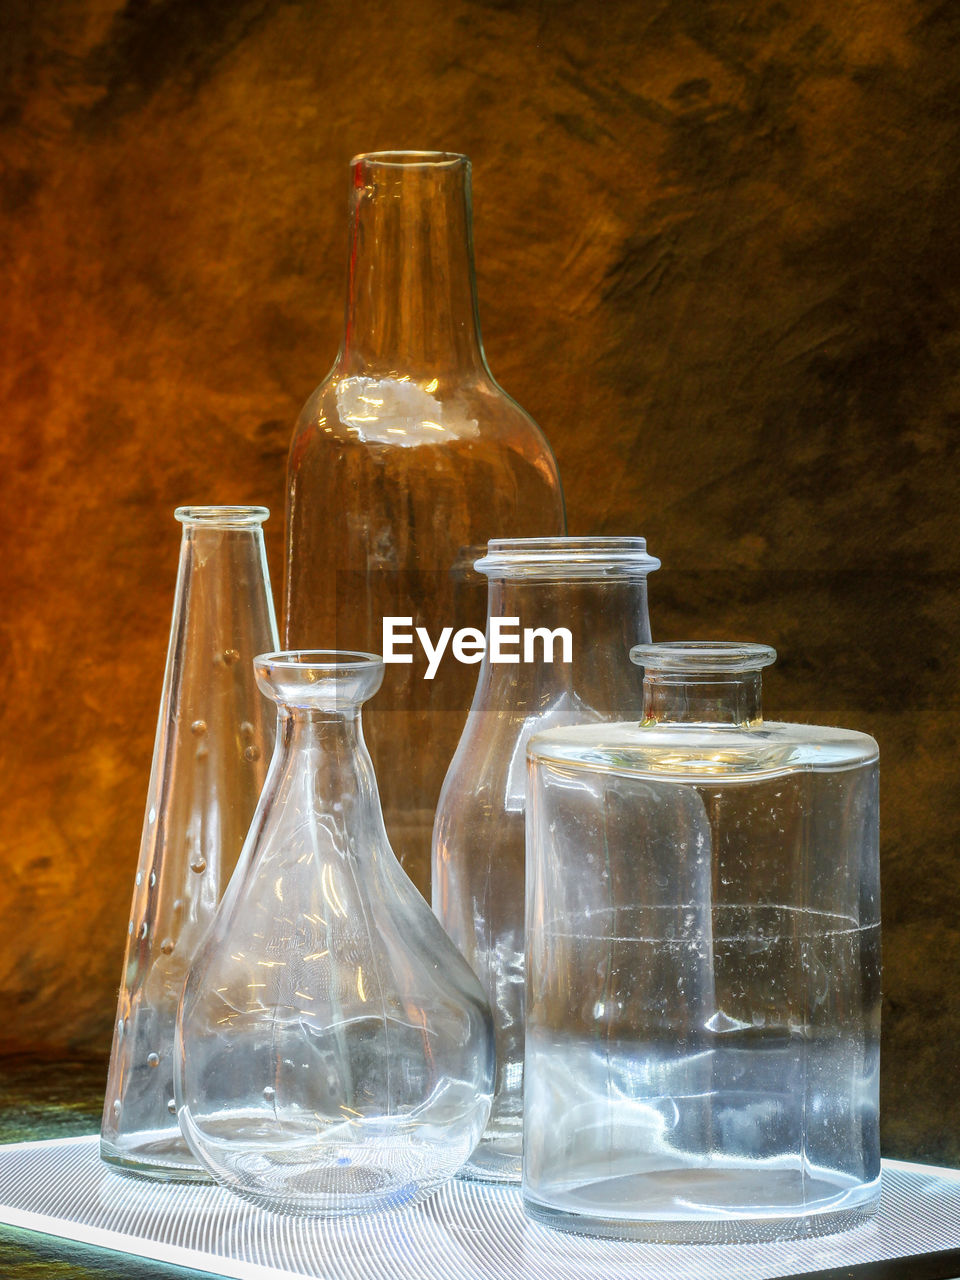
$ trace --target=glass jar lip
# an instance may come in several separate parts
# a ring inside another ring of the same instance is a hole
[[[184,525],[208,525],[216,527],[257,527],[270,517],[270,512],[268,508],[261,506],[227,505],[198,505],[194,506],[180,506],[175,509],[174,518]]]
[[[646,538],[636,536],[620,537],[577,537],[498,538],[488,541],[486,555],[474,562],[474,569],[492,578],[523,576],[528,577],[597,577],[646,575],[660,567],[660,561],[646,552]]]
[[[356,154],[353,158],[350,165],[376,165],[395,168],[452,168],[469,167],[469,158],[464,154],[444,151],[412,150],[387,150]]]
[[[382,684],[385,667],[381,656],[363,651],[319,650],[278,651],[257,656],[253,663],[254,673],[261,691],[292,714],[304,711],[322,716],[351,717],[358,713],[362,704],[375,694]]]
[[[253,661],[261,667],[279,671],[315,671],[323,675],[352,674],[384,665],[382,655],[361,651],[314,649],[305,649],[271,652],[257,655]]]
[[[673,673],[686,675],[698,673],[728,673],[742,671],[758,671],[776,661],[776,650],[771,646],[754,642],[716,641],[670,641],[649,643],[633,646],[630,651],[631,661],[648,671],[660,673]]]

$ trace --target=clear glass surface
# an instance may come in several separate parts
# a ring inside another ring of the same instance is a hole
[[[643,538],[494,539],[477,568],[489,577],[488,636],[491,618],[514,618],[513,631],[566,628],[571,637],[571,660],[564,662],[560,640],[550,642],[550,662],[542,638],[534,640],[534,661],[482,664],[470,715],[442,789],[434,831],[433,904],[437,915],[479,977],[493,1008],[497,1034],[497,1082],[492,1112],[484,1137],[463,1173],[492,1181],[519,1181],[521,1170],[524,1028],[524,931],[523,924],[525,753],[529,735],[548,726],[600,720],[641,713],[641,680],[626,656],[632,643],[649,638],[646,577],[660,563],[647,554]]]
[[[879,1195],[878,1089],[880,988],[877,748],[871,737],[846,730],[762,722],[759,669],[775,656],[764,646],[651,646],[636,651],[646,666],[644,723],[577,727],[540,734],[531,741],[528,809],[527,1002],[524,1197],[526,1210],[537,1220],[579,1232],[668,1241],[763,1239],[817,1234],[857,1224],[874,1211]]]
[[[365,653],[302,652],[266,655],[256,662],[257,679],[279,708],[277,748],[243,854],[185,988],[178,1032],[177,1102],[182,1129],[197,1156],[223,1186],[272,1210],[334,1215],[401,1209],[427,1197],[458,1170],[480,1137],[490,1108],[494,1068],[492,1019],[480,985],[398,863],[386,838],[373,769],[361,731],[360,705],[380,687],[382,660]]]
[[[101,1129],[102,1159],[125,1169],[158,1178],[208,1178],[183,1141],[177,1121],[173,1088],[173,1048],[177,1006],[189,966],[236,862],[260,792],[274,740],[275,712],[254,681],[253,657],[278,641],[263,538],[264,507],[214,507],[178,508],[182,531],[177,587]]]
[[[436,640],[443,628],[484,627],[485,583],[471,568],[491,537],[563,534],[565,528],[561,487],[553,455],[538,425],[497,385],[487,365],[480,338],[471,237],[470,164],[464,156],[444,153],[392,152],[358,156],[352,165],[347,293],[343,340],[333,368],[305,404],[292,438],[288,467],[285,643],[292,648],[321,646],[382,652],[382,618],[406,617]],[[442,780],[461,735],[477,672],[447,656],[433,680],[425,680],[426,660],[417,645],[412,665],[389,664],[380,696],[365,718],[365,731],[378,776],[388,833],[401,862],[424,896],[429,897],[430,837]]]

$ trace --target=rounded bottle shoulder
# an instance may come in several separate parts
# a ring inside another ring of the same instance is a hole
[[[878,743],[866,733],[839,728],[766,721],[754,727],[684,723],[647,725],[630,722],[571,726],[535,734],[528,744],[529,759],[575,768],[626,773],[712,775],[774,773],[801,769],[830,770],[870,765],[879,759]]]
[[[302,408],[294,433],[293,449],[309,447],[346,449],[388,446],[399,451],[421,446],[479,445],[496,442],[526,456],[550,451],[545,436],[534,420],[491,378],[484,377],[445,384],[438,379],[425,380],[378,373],[345,375],[336,368],[315,390]]]

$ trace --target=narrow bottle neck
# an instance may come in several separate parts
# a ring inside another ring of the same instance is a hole
[[[754,727],[762,723],[761,690],[761,671],[722,673],[711,672],[700,676],[682,672],[647,672],[643,684],[644,701],[643,721],[646,726],[664,723],[686,723]]]
[[[282,768],[288,775],[299,779],[303,790],[300,802],[336,822],[353,817],[381,817],[380,804],[371,760],[363,739],[359,707],[339,713],[281,706],[278,723],[278,753]]]
[[[336,751],[355,751],[362,743],[362,734],[360,710],[358,706],[345,705],[336,709],[281,705],[279,709],[280,723],[283,728],[285,739],[289,736],[292,745],[298,747],[322,747]]]
[[[477,377],[485,368],[480,339],[473,265],[468,161],[458,156],[399,163],[361,156],[354,162],[351,207],[351,234],[344,336],[338,364],[343,375],[404,375],[417,379]]]
[[[199,557],[201,565],[205,565],[211,556],[226,557],[231,561],[238,561],[245,558],[257,561],[265,558],[263,529],[258,525],[247,526],[210,523],[188,522],[183,525],[180,548],[182,560],[188,556]]]

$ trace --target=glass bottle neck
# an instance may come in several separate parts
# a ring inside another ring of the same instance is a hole
[[[490,579],[488,598],[487,645],[474,702],[492,706],[501,701],[521,714],[540,709],[562,695],[575,699],[584,716],[630,718],[640,712],[641,694],[639,674],[627,658],[631,646],[649,637],[646,577],[530,579],[522,575]],[[518,640],[507,640],[505,649],[519,658],[517,662],[495,661],[492,653],[494,629],[498,625],[504,638],[517,635]],[[512,620],[499,625],[497,619]]]
[[[299,796],[298,803],[338,824],[346,819],[383,821],[372,763],[363,739],[359,707],[338,712],[280,706],[278,723],[277,758],[280,767]]]
[[[352,769],[359,755],[366,757],[366,770],[372,769],[363,737],[359,707],[337,711],[280,706],[278,723],[281,741],[286,752],[294,755],[299,752],[318,753],[329,757],[330,764],[337,768]]]
[[[211,555],[225,557],[228,564],[238,565],[251,558],[267,571],[262,523],[269,513],[260,508],[177,508],[176,516],[182,526],[180,550],[182,560],[187,556],[199,557],[200,564],[205,564]],[[194,514],[213,511],[214,515]],[[235,511],[241,513],[234,517],[230,514]],[[244,517],[245,511],[255,514]],[[223,572],[222,567],[218,565],[218,571]]]
[[[754,727],[762,724],[761,689],[761,671],[756,670],[743,672],[711,672],[700,675],[664,671],[646,672],[643,684],[643,724],[649,726],[664,723],[682,723]]]
[[[403,374],[413,379],[478,376],[485,371],[478,321],[472,251],[469,164],[464,157],[442,155],[419,157],[409,155],[392,157],[362,156],[354,160],[351,205],[351,234],[344,336],[338,363],[341,374]]]

